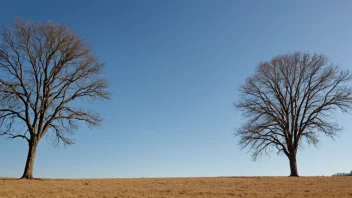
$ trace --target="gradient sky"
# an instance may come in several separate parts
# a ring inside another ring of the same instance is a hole
[[[275,152],[269,157],[265,156],[253,162],[246,150],[240,151],[233,129],[245,121],[231,104],[238,99],[238,88],[254,71],[256,64],[280,54],[300,50],[306,52],[325,53],[334,63],[338,63],[344,68],[352,68],[352,1],[324,1],[320,0],[300,1],[280,1],[190,0],[138,0],[102,1],[84,0],[37,1],[39,0],[23,1],[10,0],[3,3],[0,15],[0,24],[9,25],[18,15],[25,19],[62,22],[84,38],[91,45],[94,52],[106,65],[105,70],[113,96],[111,101],[97,103],[92,107],[105,118],[103,126],[91,130],[82,125],[74,137],[77,143],[66,148],[53,146],[43,138],[38,148],[33,175],[37,177],[71,178],[136,177],[224,176],[289,176],[289,162],[284,155],[277,156]],[[351,152],[352,148],[352,116],[338,114],[338,121],[345,129],[335,141],[322,136],[321,145],[317,148],[307,146],[298,152],[298,169],[301,176],[330,175],[337,172],[349,172],[352,168]],[[28,146],[24,140],[7,140],[0,136],[0,176],[13,177],[21,177],[24,168]]]

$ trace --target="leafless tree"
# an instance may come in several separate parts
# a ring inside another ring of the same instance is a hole
[[[97,99],[109,99],[108,85],[106,80],[102,77],[103,64],[93,55],[89,46],[83,40],[64,25],[47,22],[33,22],[17,19],[13,25],[8,27],[3,26],[1,30],[0,54],[0,134],[11,139],[22,138],[28,142],[29,148],[27,160],[22,178],[33,179],[33,168],[37,146],[40,140],[46,135],[52,134],[56,143],[61,142],[65,145],[73,144],[75,140],[68,138],[68,135],[72,134],[80,122],[84,122],[89,126],[98,126],[103,121],[98,114],[86,108],[79,108],[80,99],[91,103]]]
[[[276,150],[278,154],[282,152],[288,157],[290,164],[291,176],[298,176],[296,157],[298,148],[302,146],[304,142],[317,146],[319,134],[324,134],[332,138],[336,136],[341,129],[334,119],[334,113],[337,109],[343,112],[350,112],[352,105],[352,89],[349,83],[352,78],[351,73],[347,70],[343,70],[328,61],[327,57],[323,55],[297,52],[274,57],[270,62],[262,62],[257,66],[255,74],[247,79],[245,83],[240,88],[241,98],[238,102],[234,104],[243,114],[248,121],[236,130],[236,135],[240,137],[239,144],[244,148],[249,148],[253,153],[253,159],[256,160],[258,156],[264,153],[268,154],[269,151]]]

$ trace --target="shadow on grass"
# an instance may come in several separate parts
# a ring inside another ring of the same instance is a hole
[[[30,180],[28,181],[33,180],[42,181],[45,179],[37,178],[28,179],[16,178],[1,178],[0,176],[0,181],[7,181],[14,180],[12,181],[19,180]]]

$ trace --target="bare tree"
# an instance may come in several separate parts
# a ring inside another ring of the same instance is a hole
[[[1,30],[0,56],[0,134],[11,139],[22,138],[28,142],[29,147],[27,160],[22,178],[33,179],[33,168],[37,146],[40,140],[47,134],[51,134],[57,144],[61,142],[65,145],[73,144],[74,140],[67,137],[78,127],[80,122],[84,122],[89,126],[98,126],[102,121],[98,114],[88,109],[78,107],[77,99],[92,102],[98,99],[109,99],[109,92],[107,92],[107,81],[101,77],[103,65],[92,53],[90,47],[78,36],[72,33],[70,29],[60,24],[45,22],[38,23],[17,19],[15,23],[9,27],[3,26]]]
[[[247,79],[245,84],[240,87],[241,100],[234,104],[242,112],[244,117],[248,119],[246,123],[237,129],[236,135],[240,137],[239,144],[244,148],[249,147],[253,154],[253,159],[256,160],[258,156],[264,153],[268,154],[269,151],[276,150],[278,154],[282,152],[288,157],[290,164],[291,176],[298,176],[296,157],[298,148],[302,146],[304,142],[317,146],[319,134],[324,134],[332,138],[336,136],[341,129],[333,118],[335,110],[340,110],[343,112],[350,112],[352,105],[352,89],[349,83],[352,78],[351,73],[347,70],[342,70],[336,65],[329,62],[325,55],[296,52],[275,57],[270,62],[262,62],[257,66],[255,74]]]

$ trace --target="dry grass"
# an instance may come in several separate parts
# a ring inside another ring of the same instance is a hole
[[[267,197],[320,197],[338,198],[345,197],[352,197],[352,177],[303,177],[299,178],[277,177],[235,177],[231,178],[181,178],[139,179],[89,179],[61,180],[52,179],[36,180],[0,179],[0,197],[100,197],[206,197],[258,197],[262,198]]]

